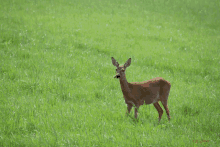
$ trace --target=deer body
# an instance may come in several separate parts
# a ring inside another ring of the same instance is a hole
[[[161,101],[166,111],[168,118],[168,120],[170,120],[169,111],[167,104],[167,102],[171,86],[171,84],[163,78],[159,77],[147,81],[141,82],[130,82],[132,83],[127,82],[127,80],[125,76],[125,72],[126,68],[130,65],[131,61],[130,57],[127,62],[122,66],[119,66],[118,62],[112,57],[112,61],[113,65],[117,67],[116,71],[117,71],[115,78],[119,78],[120,83],[125,102],[127,105],[128,112],[129,114],[131,109],[135,104],[135,118],[137,118],[137,115],[138,109],[141,105],[146,104],[151,104],[153,103],[159,114],[159,121],[160,121],[163,111],[158,102]]]

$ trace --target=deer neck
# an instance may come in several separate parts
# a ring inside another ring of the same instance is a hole
[[[123,77],[120,77],[120,83],[122,91],[124,95],[131,94],[131,91],[128,85],[128,84],[127,80],[125,76],[121,76]]]
[[[134,104],[137,108],[138,106],[138,105],[134,97],[131,92],[131,88],[130,90],[129,85],[127,81],[125,76],[121,76],[123,77],[120,77],[120,83],[121,87],[125,100],[126,103],[129,104],[127,103]]]

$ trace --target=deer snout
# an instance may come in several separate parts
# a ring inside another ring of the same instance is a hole
[[[120,78],[120,75],[118,74],[117,73],[115,77],[114,75],[114,78]]]

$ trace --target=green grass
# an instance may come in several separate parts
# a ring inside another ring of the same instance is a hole
[[[198,1],[182,0],[178,1],[172,0],[100,0],[88,1],[84,0],[78,1],[63,0],[49,1],[15,0],[5,1],[1,0],[0,7],[0,115],[0,146],[116,146],[176,146],[220,146],[220,102],[219,98],[220,80],[220,2],[216,0],[208,1],[202,0]],[[110,61],[112,56],[122,64],[131,56],[132,60],[131,66],[125,71],[128,82],[145,81],[155,77],[162,77],[171,82],[172,85],[168,102],[172,121],[169,124],[165,112],[160,123],[158,125],[158,113],[153,105],[140,106],[138,122],[133,121],[134,115],[134,109],[129,117],[125,117],[126,107],[121,90],[119,81],[113,78],[115,74],[115,68]]]

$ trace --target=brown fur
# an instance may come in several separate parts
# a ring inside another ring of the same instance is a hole
[[[115,78],[119,78],[122,91],[128,111],[126,112],[130,113],[132,107],[135,105],[135,118],[137,118],[137,115],[138,109],[141,105],[146,104],[151,104],[153,103],[159,114],[159,120],[160,122],[163,112],[163,111],[158,102],[161,101],[166,111],[168,118],[169,121],[170,119],[169,111],[167,103],[170,90],[171,86],[170,82],[169,82],[164,79],[160,77],[155,78],[147,81],[141,82],[134,82],[128,83],[126,78],[125,75],[125,71],[128,66],[130,66],[131,62],[131,58],[129,58],[127,62],[122,66],[119,66],[118,62],[112,57],[112,61],[113,65],[117,67],[116,71],[117,73],[115,77]]]

